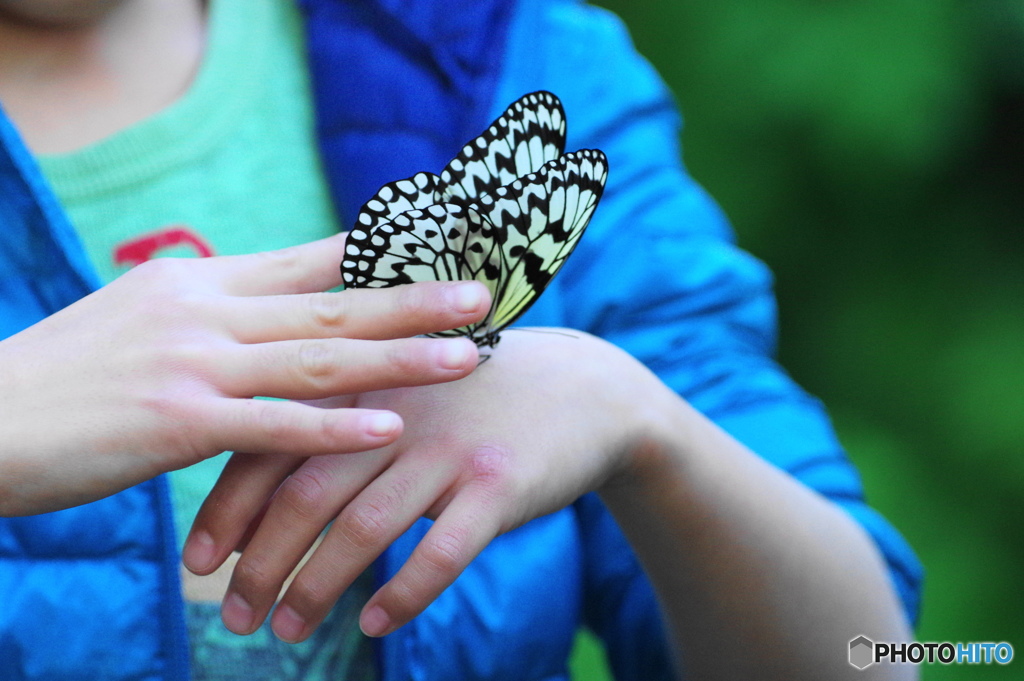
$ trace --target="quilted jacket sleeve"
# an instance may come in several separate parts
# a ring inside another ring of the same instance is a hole
[[[892,526],[865,502],[860,478],[837,441],[822,405],[802,390],[773,360],[776,320],[771,274],[763,264],[737,248],[723,213],[682,167],[677,140],[680,122],[672,98],[651,66],[635,51],[621,22],[610,13],[573,1],[543,2],[524,0],[510,38],[509,65],[497,101],[508,102],[530,89],[547,88],[564,100],[569,126],[569,149],[598,146],[608,154],[610,168],[609,185],[591,226],[555,284],[566,325],[600,335],[639,358],[681,395],[751,449],[847,510],[875,540],[889,567],[892,581],[911,620],[916,619],[922,569],[909,546]],[[651,638],[650,591],[641,572],[622,537],[596,499],[585,499],[577,505],[589,547],[588,622],[604,639],[619,678],[646,678],[634,665]]]

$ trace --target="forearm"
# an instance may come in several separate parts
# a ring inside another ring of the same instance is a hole
[[[883,679],[914,678],[913,667],[874,667],[862,673],[846,663],[848,641],[860,634],[882,641],[909,640],[910,632],[879,553],[866,533],[844,511],[745,448],[666,389],[662,395],[655,435],[635,450],[631,467],[601,490],[601,495],[636,550],[658,594],[676,654],[684,660],[688,679]]]

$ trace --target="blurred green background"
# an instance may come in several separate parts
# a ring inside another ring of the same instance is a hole
[[[844,444],[863,473],[869,499],[905,533],[928,569],[919,641],[1009,641],[1018,657],[1010,666],[922,666],[924,681],[1024,678],[1024,530],[1024,205],[1024,0],[600,0],[627,21],[637,45],[669,82],[685,113],[684,154],[689,170],[724,205],[743,245],[775,270],[781,311],[781,360],[795,378],[829,405]],[[573,662],[577,680],[603,678],[589,648]]]

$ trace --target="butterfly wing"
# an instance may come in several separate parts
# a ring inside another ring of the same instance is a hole
[[[354,226],[347,236],[345,256],[341,266],[345,286],[359,285],[349,280],[357,274],[355,264],[374,250],[368,245],[374,231],[400,214],[411,210],[425,208],[440,201],[439,178],[431,173],[421,172],[409,178],[388,183],[382,186],[361,208]]]
[[[477,279],[489,287],[493,298],[499,281],[498,241],[491,225],[483,222],[478,212],[463,204],[435,204],[426,208],[410,210],[395,216],[393,220],[377,225],[360,246],[358,252],[350,252],[342,264],[342,274],[346,287],[381,288],[422,281],[449,281]],[[478,341],[486,332],[488,322],[486,318],[478,324],[429,335],[438,336],[468,336]]]
[[[444,200],[472,200],[536,171],[562,154],[565,145],[566,123],[564,111],[558,98],[550,92],[539,91],[525,95],[515,102],[478,137],[466,144],[440,175],[440,188]]]
[[[487,285],[492,295],[492,307],[486,319],[476,325],[431,335],[471,337],[479,346],[494,346],[500,331],[518,319],[540,295],[574,249],[600,199],[607,174],[607,162],[602,152],[588,149],[563,156],[566,128],[565,113],[557,96],[540,90],[518,99],[478,137],[467,144],[439,175],[423,173],[385,185],[363,206],[347,240],[341,270],[346,287],[384,287],[420,281],[477,279]]]
[[[500,331],[518,319],[535,302],[576,246],[602,194],[607,174],[607,161],[601,151],[583,150],[562,156],[535,172],[471,203],[444,203],[407,211],[377,225],[360,244],[358,250],[349,250],[341,269],[347,287],[387,287],[419,281],[476,279],[484,283],[491,291],[492,303],[488,316],[479,324],[430,335],[441,336],[469,336],[479,345],[494,346]]]
[[[540,170],[480,198],[473,206],[480,211],[483,224],[490,224],[499,241],[499,270],[489,325],[492,334],[496,334],[519,318],[541,294],[572,252],[586,228],[603,192],[608,168],[605,155],[599,150],[581,150],[564,156],[547,164]]]

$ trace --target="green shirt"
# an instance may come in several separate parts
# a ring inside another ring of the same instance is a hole
[[[112,280],[140,262],[153,257],[227,255],[276,249],[321,238],[339,231],[317,155],[301,20],[295,4],[278,0],[212,0],[209,8],[207,49],[201,69],[187,93],[167,109],[108,138],[73,153],[44,156],[40,165],[68,212],[88,254],[104,282]],[[231,635],[219,621],[219,605],[214,601],[186,602],[195,681],[361,679],[374,678],[368,641],[358,632],[357,617],[373,585],[365,578],[347,593],[323,627],[306,643],[294,646],[277,641],[267,626],[248,638]],[[195,515],[227,460],[225,454],[170,475],[176,528],[182,543]]]

